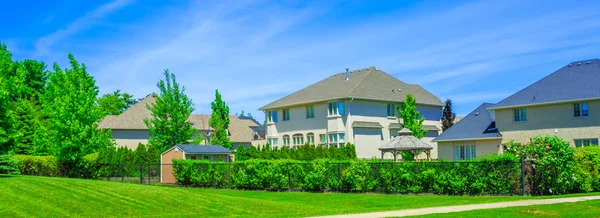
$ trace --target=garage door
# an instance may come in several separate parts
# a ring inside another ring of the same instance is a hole
[[[383,140],[382,130],[377,128],[354,128],[354,139],[357,155],[360,158],[369,158],[376,157],[380,158],[381,152],[377,149],[381,147]]]

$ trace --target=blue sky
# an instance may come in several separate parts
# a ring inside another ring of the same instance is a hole
[[[37,59],[67,67],[67,52],[73,53],[78,60],[86,64],[91,75],[95,77],[102,94],[119,89],[139,97],[158,91],[155,85],[165,68],[176,74],[179,82],[186,87],[188,95],[194,100],[196,113],[209,113],[215,89],[220,89],[233,114],[244,109],[262,120],[264,116],[257,108],[345,69],[357,69],[374,66],[406,82],[419,84],[443,100],[450,97],[454,102],[457,115],[467,114],[483,102],[495,103],[573,61],[600,57],[600,4],[596,1],[454,1],[282,1],[155,1],[125,0],[103,1],[12,1],[3,3],[0,15],[2,22],[0,41],[7,44],[16,59]]]

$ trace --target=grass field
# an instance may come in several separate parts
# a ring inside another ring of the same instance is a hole
[[[590,217],[600,217],[600,201],[597,200],[593,201],[587,201],[581,202],[546,205],[541,205],[518,207],[513,207],[497,209],[476,210],[472,211],[443,214],[426,215],[421,217],[471,217],[498,217],[502,218],[504,217],[508,218],[519,217]]]
[[[31,216],[139,216],[230,216],[253,217],[294,217],[369,212],[452,205],[458,205],[531,199],[534,197],[506,196],[440,196],[430,195],[426,196],[408,195],[318,193],[247,191],[155,186],[77,179],[24,176],[0,176],[0,217]]]

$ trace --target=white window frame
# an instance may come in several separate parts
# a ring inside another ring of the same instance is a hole
[[[290,119],[290,110],[288,107],[287,109],[283,109],[282,112],[283,114],[282,121],[289,121]]]
[[[314,137],[315,136],[314,133],[307,133],[306,136],[307,140],[306,141],[308,144],[313,145],[315,144]]]
[[[455,143],[454,148],[454,159],[455,161],[462,160],[470,160],[476,158],[477,158],[476,149],[476,143],[474,142],[463,142],[459,143]]]
[[[395,104],[387,104],[387,116],[390,117],[395,117],[396,115],[396,109]]]
[[[313,118],[315,117],[314,110],[314,105],[308,105],[310,106],[306,106],[306,118],[308,119]]]
[[[594,146],[598,146],[599,140],[598,138],[586,138],[584,139],[574,139],[575,148],[576,147],[581,147]],[[579,141],[580,143],[577,142]]]
[[[513,109],[513,121],[516,122],[526,122],[527,120],[527,112],[526,108],[517,108]]]
[[[281,138],[283,138],[283,146],[289,146],[290,144],[290,137],[289,135],[285,135]]]
[[[301,134],[295,134],[292,136],[293,140],[293,145],[298,145],[296,146],[303,145],[304,145],[304,136]]]

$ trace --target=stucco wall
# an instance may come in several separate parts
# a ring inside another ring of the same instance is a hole
[[[439,159],[450,160],[454,160],[454,146],[458,143],[471,142],[475,143],[476,149],[476,157],[480,157],[486,155],[494,154],[498,154],[502,152],[502,145],[501,147],[502,139],[494,139],[492,140],[480,140],[472,141],[450,142],[438,142],[438,152],[439,150],[438,157]]]
[[[306,143],[306,135],[312,132],[315,136],[315,142],[318,143],[319,138],[319,134],[326,134],[327,118],[327,103],[325,102],[313,104],[314,108],[315,118],[306,118],[306,105],[297,106],[289,108],[290,110],[290,120],[286,121],[283,121],[283,110],[278,108],[278,123],[271,122],[267,123],[267,138],[278,138],[278,146],[283,146],[283,135],[289,135],[291,144],[293,144],[293,134],[302,134]]]
[[[589,113],[589,117],[574,117],[573,103],[567,103],[530,107],[525,107],[527,111],[527,121],[523,122],[513,122],[513,109],[503,109],[495,111],[496,117],[496,125],[503,136],[503,144],[513,139],[518,143],[523,143],[528,142],[530,138],[540,135],[546,135],[557,136],[568,141],[574,146],[574,139],[600,138],[600,101],[588,101]]]
[[[174,183],[176,182],[176,178],[173,174],[172,159],[183,159],[184,155],[184,152],[176,148],[166,152],[166,153],[161,156],[161,183]]]
[[[148,142],[148,138],[149,132],[146,130],[112,130],[112,134],[111,135],[115,140],[115,141],[118,146],[125,146],[133,150],[135,150],[137,147],[139,143],[147,144]]]

